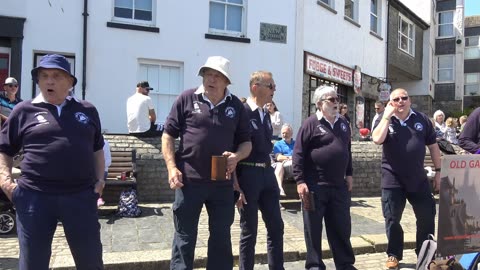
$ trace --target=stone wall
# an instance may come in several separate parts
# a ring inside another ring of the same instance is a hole
[[[364,142],[352,141],[353,179],[354,183],[352,191],[352,197],[358,197],[381,196],[381,191],[380,185],[381,177],[381,169],[382,147],[374,144],[373,142]]]
[[[161,152],[161,143],[160,138],[138,138],[127,135],[117,135],[111,134],[104,137],[110,142],[111,150],[121,150],[126,151],[136,149],[137,153],[137,170],[138,194],[140,202],[173,202],[174,198],[174,192],[168,186],[166,165]],[[380,171],[381,151],[381,147],[373,144],[372,142],[352,142],[352,147],[354,174],[354,188],[352,192],[352,196],[380,196],[380,179],[381,175]]]

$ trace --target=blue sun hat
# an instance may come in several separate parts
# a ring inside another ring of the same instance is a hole
[[[71,73],[71,67],[69,62],[68,61],[64,56],[56,54],[47,54],[40,59],[40,62],[38,66],[31,70],[32,79],[36,82],[38,81],[38,71],[43,68],[46,69],[59,69],[64,71],[68,73],[74,80],[74,81],[72,86],[75,86],[77,82],[77,78]]]

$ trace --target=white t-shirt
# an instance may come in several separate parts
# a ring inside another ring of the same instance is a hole
[[[126,106],[127,108],[127,121],[128,129],[129,133],[135,133],[144,132],[150,129],[151,123],[149,117],[149,110],[154,109],[153,104],[151,98],[145,95],[139,93],[135,93],[135,94],[128,98]]]

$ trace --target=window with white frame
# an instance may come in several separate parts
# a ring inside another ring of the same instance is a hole
[[[114,20],[136,24],[142,24],[153,25],[153,17],[154,19],[153,8],[154,0],[114,0]]]
[[[357,8],[356,0],[345,0],[345,16],[355,21],[358,21]]]
[[[398,42],[398,48],[403,51],[411,55],[412,56],[414,56],[415,36],[415,27],[413,23],[409,20],[403,16],[399,16]]]
[[[246,15],[245,17],[246,4],[244,0],[210,0],[209,7],[209,32],[241,37],[245,36],[245,23]]]
[[[444,12],[439,12],[438,15],[438,37],[450,37],[454,36],[453,20],[454,16],[454,12],[452,11],[448,11]]]
[[[454,80],[454,56],[452,55],[445,55],[441,56],[437,56],[437,82],[453,82]]]
[[[465,37],[465,59],[479,59],[480,57],[480,36],[472,36],[468,37]]]
[[[480,95],[480,73],[466,73],[465,76],[464,95]]]
[[[381,21],[380,19],[381,13],[380,14],[381,9],[381,5],[380,7],[381,2],[377,0],[371,0],[370,13],[370,30],[375,33],[379,35],[380,35],[381,31]]]
[[[167,116],[175,100],[183,90],[183,65],[182,63],[166,61],[164,62],[142,61],[139,66],[138,81],[148,81],[150,86],[154,88],[149,94],[154,105],[157,118],[157,123],[164,123]]]

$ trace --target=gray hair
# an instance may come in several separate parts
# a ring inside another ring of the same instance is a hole
[[[313,98],[315,104],[316,104],[320,101],[326,97],[330,95],[337,94],[337,92],[334,87],[333,87],[329,85],[324,85],[320,86],[315,90]]]
[[[282,131],[284,127],[285,128],[289,128],[293,133],[293,129],[291,125],[287,123],[284,123],[281,128]]]

